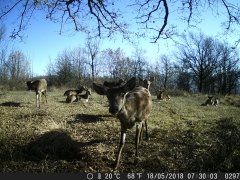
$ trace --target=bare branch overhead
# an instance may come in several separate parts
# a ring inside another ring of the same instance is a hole
[[[182,0],[178,1],[156,0],[132,0],[127,3],[119,1],[115,2],[114,0],[19,0],[15,2],[12,1],[1,3],[0,8],[0,20],[4,21],[6,17],[14,11],[15,11],[14,15],[17,21],[13,30],[12,31],[12,38],[20,37],[28,25],[33,14],[37,10],[42,12],[47,19],[55,23],[59,23],[60,27],[60,33],[71,24],[73,30],[92,34],[92,36],[111,37],[118,33],[122,34],[124,38],[128,38],[132,35],[137,35],[141,37],[146,37],[150,40],[155,43],[162,39],[172,38],[176,33],[176,29],[179,25],[177,20],[182,20],[189,26],[194,23],[197,25],[200,14],[210,10],[217,15],[224,16],[223,22],[224,26],[223,30],[234,32],[239,25],[240,19],[240,7],[239,3],[228,0],[222,0],[218,1],[214,0]]]

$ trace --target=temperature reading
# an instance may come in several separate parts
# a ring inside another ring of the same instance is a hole
[[[129,173],[128,172],[127,177],[129,180],[132,179],[132,180],[137,179],[141,179],[142,177],[142,173]]]
[[[119,179],[120,179],[120,174],[118,173],[105,173],[104,176],[105,180]]]

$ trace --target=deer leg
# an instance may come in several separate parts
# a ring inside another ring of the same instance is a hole
[[[40,91],[39,96],[39,109],[41,105],[41,103],[42,93]]]
[[[43,93],[45,97],[46,105],[47,103],[47,91],[44,91]]]
[[[148,129],[147,123],[147,119],[146,118],[145,123],[146,133],[145,131],[146,135],[145,133],[146,140],[149,140]]]
[[[126,135],[126,130],[121,130],[121,135],[119,148],[117,158],[115,164],[115,168],[116,170],[119,165],[121,154],[125,143]]]
[[[139,143],[140,145],[143,137],[144,124],[142,122],[142,127],[140,133],[140,138]]]
[[[135,154],[137,158],[138,156],[138,147],[140,140],[141,137],[139,136],[141,136],[142,126],[143,125],[142,122],[140,124],[136,125],[136,129],[135,144]]]
[[[39,107],[39,101],[38,103],[39,99],[39,95],[40,94],[36,93],[36,106]]]

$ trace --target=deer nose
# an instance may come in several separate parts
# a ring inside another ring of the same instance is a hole
[[[116,115],[118,112],[118,107],[114,106],[113,107],[109,107],[109,112],[114,115]]]

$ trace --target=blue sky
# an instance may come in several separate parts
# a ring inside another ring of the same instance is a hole
[[[42,14],[37,14],[32,18],[30,22],[31,24],[25,32],[24,31],[25,36],[22,42],[15,40],[11,43],[15,49],[19,49],[23,51],[31,61],[33,69],[34,75],[42,75],[46,73],[46,68],[50,61],[50,59],[53,61],[61,51],[67,48],[84,47],[85,39],[86,35],[80,32],[68,31],[70,32],[65,32],[61,35],[59,35],[60,24],[56,24],[52,22],[48,21],[44,19]],[[142,49],[146,50],[146,56],[148,60],[153,62],[157,60],[161,54],[171,54],[174,50],[174,43],[170,40],[160,40],[158,44],[150,43],[149,39],[139,39],[139,45]],[[211,12],[206,12],[199,18],[203,18],[203,22],[199,24],[198,29],[193,29],[196,31],[200,30],[207,35],[216,36],[220,38],[219,33],[222,32],[220,28],[220,24],[221,16],[217,18],[213,16]],[[131,56],[134,50],[134,48],[131,44],[126,41],[122,41],[121,37],[117,37],[113,40],[107,39],[101,41],[101,50],[108,48],[115,49],[119,47],[129,56]],[[9,19],[5,23],[8,31],[12,30],[12,24],[15,14],[14,12],[10,14]],[[178,26],[180,33],[185,27],[186,29],[186,24],[184,25],[179,21]],[[177,21],[174,15],[170,17],[170,21]],[[231,37],[227,38],[231,41]]]

